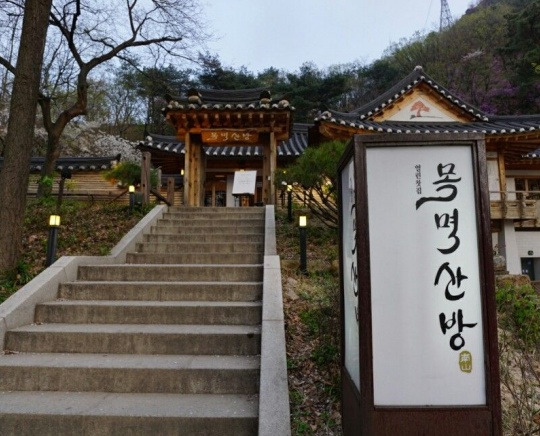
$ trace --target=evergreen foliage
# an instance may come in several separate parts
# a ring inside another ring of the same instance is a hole
[[[293,165],[284,170],[277,171],[276,181],[277,187],[282,187],[284,182],[295,185],[294,194],[299,201],[304,201],[304,191],[307,195],[306,204],[314,215],[318,217],[324,224],[331,228],[338,228],[337,183],[338,163],[345,149],[345,143],[337,141],[330,141],[315,147],[308,148],[303,155],[299,157]]]

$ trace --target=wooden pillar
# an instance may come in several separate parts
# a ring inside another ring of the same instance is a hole
[[[183,186],[183,190],[184,206],[190,206],[190,181],[191,167],[190,163],[191,147],[190,134],[186,133],[185,138],[184,169]]]
[[[198,188],[199,186],[198,205],[200,206],[204,206],[205,189],[206,173],[206,155],[202,143],[198,147]]]
[[[264,204],[271,204],[271,197],[270,182],[271,164],[270,166],[271,159],[270,140],[263,142],[263,160],[262,183],[262,190],[263,200]]]
[[[274,132],[270,132],[270,157],[269,155],[270,160],[269,165],[270,163],[269,174],[269,200],[268,204],[276,204],[275,179],[275,173],[277,165],[277,143]]]
[[[191,206],[198,207],[202,205],[202,201],[203,190],[202,188],[204,168],[204,160],[202,144],[198,143],[192,142],[191,147],[192,147],[191,160],[191,181],[192,179],[191,187],[192,191],[191,196]]]
[[[213,207],[216,207],[216,185],[215,181],[213,182],[212,183],[212,199],[211,203]]]
[[[195,142],[186,134],[185,174],[184,177],[184,192],[185,204],[188,206],[198,207],[204,205],[204,188],[206,165],[206,158],[202,144]]]
[[[197,199],[199,194],[198,177],[199,170],[198,165],[198,144],[191,142],[191,150],[189,158],[190,162],[189,184],[190,188],[189,206],[193,206],[195,207],[199,206]]]
[[[503,212],[503,217],[507,216],[506,215],[507,205],[506,201],[508,199],[506,194],[507,190],[506,173],[505,168],[505,164],[504,147],[499,145],[497,155],[499,178],[499,185],[501,193],[502,208]]]
[[[500,191],[505,192],[506,192],[507,188],[506,178],[505,165],[504,147],[499,147],[497,155],[499,173],[499,177]]]
[[[150,174],[150,170],[151,154],[147,152],[142,153],[141,172],[141,182],[142,202],[143,206],[149,204],[149,199],[151,184]]]
[[[173,177],[169,177],[168,179],[167,177],[167,201],[172,205],[174,205],[174,196],[175,180]]]

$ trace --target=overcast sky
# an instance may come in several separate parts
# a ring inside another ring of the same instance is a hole
[[[260,71],[271,66],[295,72],[302,63],[312,61],[320,68],[356,60],[367,64],[380,57],[385,49],[392,43],[411,36],[417,31],[424,32],[439,28],[441,0],[206,0],[205,15],[209,30],[214,34],[217,40],[208,44],[210,51],[218,54],[224,65],[236,67],[245,66],[252,71]],[[475,0],[447,0],[453,18],[459,18]]]

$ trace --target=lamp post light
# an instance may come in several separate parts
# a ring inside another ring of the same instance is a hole
[[[130,185],[128,189],[129,191],[129,209],[130,215],[133,211],[135,199],[135,187],[134,185]]]
[[[51,215],[49,218],[49,232],[47,244],[47,249],[45,266],[47,267],[51,265],[56,259],[56,252],[58,235],[58,231],[60,224],[60,215]]]
[[[282,181],[281,184],[281,192],[280,196],[281,202],[281,207],[284,208],[285,206],[285,191],[287,186],[287,182],[286,181]]]
[[[306,235],[307,217],[303,215],[299,217],[299,224],[300,246],[300,272],[303,274],[307,274],[307,264]]]
[[[288,221],[291,222],[293,221],[292,212],[292,185],[287,185],[288,205]]]

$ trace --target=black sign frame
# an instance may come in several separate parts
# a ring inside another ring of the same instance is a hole
[[[354,135],[341,159],[338,170],[340,238],[341,339],[342,411],[343,432],[345,436],[360,435],[482,435],[498,436],[502,434],[499,366],[494,275],[491,240],[489,195],[484,134],[383,134],[379,135]],[[374,405],[370,267],[370,251],[366,167],[366,150],[371,147],[442,146],[465,145],[471,147],[472,156],[478,242],[478,251],[484,343],[484,361],[486,396],[486,406],[418,407],[383,407]],[[360,382],[360,390],[358,390],[345,366],[345,341],[343,258],[343,198],[342,173],[352,158],[354,163],[356,216],[356,259],[358,267],[358,307]]]

